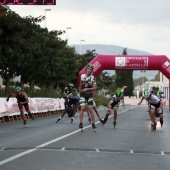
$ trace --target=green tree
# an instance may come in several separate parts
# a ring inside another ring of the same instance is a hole
[[[160,81],[160,71],[157,71],[159,72],[155,75],[154,79],[150,80],[153,81]]]
[[[6,84],[6,92],[10,91],[9,90],[9,82],[13,77],[21,75],[21,84],[28,83],[32,86],[35,84],[41,86],[49,86],[53,88],[65,86],[66,82],[71,81],[76,81],[77,77],[77,73],[80,66],[78,62],[78,56],[73,48],[69,48],[66,44],[66,41],[61,40],[59,37],[64,31],[54,31],[48,32],[48,30],[41,27],[37,24],[45,18],[42,16],[35,18],[30,16],[23,18],[14,12],[13,13],[10,9],[5,16],[0,17],[0,67],[0,74],[5,80]]]
[[[149,80],[145,77],[139,77],[138,79],[134,79],[134,86],[137,87],[135,86],[140,85],[140,87],[143,83],[144,82],[148,81]]]
[[[2,16],[0,16],[0,56],[0,73],[3,79],[5,80],[6,84],[6,92],[9,91],[9,85],[10,79],[17,75],[17,70],[18,66],[22,64],[23,53],[20,47],[23,45],[22,30],[22,25],[24,21],[19,15],[12,11],[8,10],[6,15]]]
[[[118,88],[120,88],[124,86],[125,85],[129,87],[125,90],[125,95],[132,96],[133,94],[134,85],[133,84],[133,70],[117,70],[115,71],[116,75],[116,81],[115,79],[116,88],[120,87]],[[126,48],[124,49],[122,54],[125,55],[127,55],[127,50]]]
[[[110,76],[108,72],[104,71],[103,73],[102,71],[96,79],[97,81],[97,88],[98,90],[105,89],[105,90],[112,91],[114,88],[114,81],[113,76]]]

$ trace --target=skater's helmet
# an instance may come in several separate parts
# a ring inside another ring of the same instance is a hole
[[[147,99],[151,96],[151,92],[149,90],[147,91],[146,91],[144,95],[145,99]]]
[[[72,89],[72,94],[77,94],[77,89],[75,88]]]
[[[86,70],[89,68],[93,70],[93,65],[92,64],[89,64],[86,66]]]
[[[147,88],[145,89],[144,90],[144,94],[150,89]]]
[[[15,92],[17,92],[21,91],[21,87],[16,87],[15,90]]]
[[[71,83],[69,83],[68,87],[73,87],[73,84]]]
[[[151,88],[155,91],[159,90],[159,88],[158,84],[156,84]]]
[[[121,96],[121,88],[117,88],[116,92],[116,96],[119,97]]]

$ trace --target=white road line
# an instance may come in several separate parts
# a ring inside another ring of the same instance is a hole
[[[161,151],[161,155],[165,155],[164,151]]]
[[[5,147],[4,147],[0,149],[2,150],[0,151],[2,151],[7,148]]]
[[[65,147],[63,147],[62,149],[61,147],[61,151],[65,151]]]
[[[37,149],[30,149],[26,151],[13,156],[2,161],[0,161],[0,166],[6,163],[14,160],[25,155],[35,151]]]
[[[96,152],[100,152],[100,150],[96,148],[95,147]]]
[[[135,152],[132,150],[130,150],[130,153],[133,154]]]
[[[20,153],[4,160],[0,161],[0,166],[4,164],[14,160],[18,158],[33,152],[37,150],[39,148],[44,147],[48,145],[58,141],[74,134],[80,132],[80,130],[76,130],[76,131],[70,133],[55,139],[40,145],[33,149],[30,149],[26,151]],[[91,126],[88,126],[83,129],[90,127]]]
[[[37,150],[37,148],[41,148],[53,143],[63,139],[76,133],[80,132],[80,128],[79,130],[77,130],[68,134],[62,136],[58,138],[52,140],[40,145],[33,149],[30,149],[26,151],[20,153],[4,160],[0,161],[0,166],[4,164],[14,160],[18,158],[33,152]],[[91,127],[91,125],[87,126],[82,129],[85,129]],[[97,123],[101,122],[99,121],[97,122],[95,123]]]

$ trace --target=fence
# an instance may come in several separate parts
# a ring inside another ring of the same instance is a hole
[[[64,99],[56,98],[58,99],[52,98],[29,98],[29,107],[31,111],[34,115],[36,117],[46,116],[48,115],[61,113],[62,109],[63,111],[65,107],[64,104]],[[19,120],[21,119],[19,110],[16,98],[10,98],[8,102],[7,103],[6,98],[0,98],[0,123]],[[28,119],[28,114],[26,113],[25,113],[27,117]]]

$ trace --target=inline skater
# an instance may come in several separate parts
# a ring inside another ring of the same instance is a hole
[[[149,107],[149,113],[151,120],[151,129],[156,130],[157,123],[155,115],[156,116],[158,116],[159,114],[161,127],[163,126],[163,113],[161,112],[162,110],[163,103],[159,97],[153,94],[152,94],[149,90],[145,92],[144,96],[147,101],[148,101]],[[142,101],[140,101],[138,105],[140,105]]]
[[[83,127],[83,114],[86,108],[86,104],[88,105],[88,109],[90,113],[92,122],[92,128],[94,129],[96,128],[95,123],[95,118],[93,110],[93,100],[94,102],[92,91],[94,91],[96,88],[96,84],[93,74],[92,76],[93,69],[93,65],[89,64],[88,64],[86,68],[86,73],[81,75],[80,80],[80,85],[79,89],[80,93],[80,122],[79,127],[82,131]]]
[[[152,93],[159,97],[160,99],[164,99],[165,97],[164,95],[163,97],[163,92],[160,91],[158,86],[154,86],[153,88],[152,86]]]
[[[163,92],[160,91],[158,86],[154,86],[153,88],[152,86],[152,93],[155,94],[163,103],[163,101],[165,98],[165,96],[163,96]],[[160,120],[161,128],[163,125],[163,107],[161,107],[159,111],[160,112],[156,114],[157,119],[159,116]]]
[[[122,89],[118,88],[113,96],[111,97],[109,102],[108,103],[108,107],[106,115],[104,119],[104,121],[103,125],[107,122],[109,115],[113,113],[111,112],[114,112],[114,118],[113,125],[115,129],[117,122],[117,111],[119,107],[121,100],[121,90]]]
[[[73,123],[75,114],[77,110],[78,105],[80,97],[78,93],[77,94],[77,89],[75,88],[73,88],[71,93],[67,95],[69,96],[65,97],[67,99],[68,103],[68,108],[67,106],[61,116],[57,119],[56,123],[62,119],[67,112],[70,113],[71,117],[70,115],[71,119],[71,123]]]
[[[71,83],[70,82],[66,88],[65,86],[64,93],[64,97],[66,94],[66,96],[71,93],[74,85]]]
[[[24,113],[24,109],[23,109],[24,107],[26,111],[32,120],[36,119],[35,118],[33,114],[31,112],[29,108],[28,102],[29,103],[28,97],[26,93],[27,92],[22,91],[21,87],[16,87],[15,91],[16,92],[11,94],[7,97],[6,101],[8,102],[11,96],[12,97],[16,97],[18,105],[19,111],[20,109],[20,114],[23,121],[23,124],[26,128],[27,126],[26,117]]]
[[[69,83],[67,87],[65,87],[63,95],[63,97],[65,100],[65,109],[68,107],[68,101],[67,96],[72,93],[73,85],[72,83]],[[68,117],[72,117],[71,116],[68,112]],[[65,110],[63,111],[65,112]],[[66,113],[64,113],[64,114],[65,114]]]

